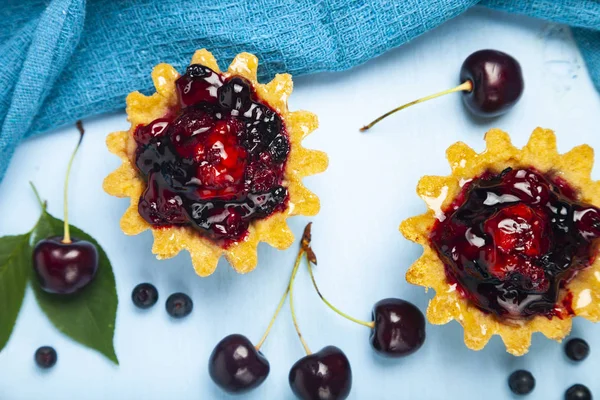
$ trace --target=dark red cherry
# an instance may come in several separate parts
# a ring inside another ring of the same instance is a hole
[[[294,394],[299,398],[305,400],[337,400],[346,399],[350,392],[352,384],[352,373],[350,364],[345,354],[338,348],[334,346],[328,346],[317,352],[306,356],[297,361],[292,367],[289,374],[289,380],[290,386]]]
[[[508,111],[520,98],[524,89],[524,82],[520,64],[511,55],[495,50],[481,50],[473,53],[465,60],[461,68],[460,77],[461,82],[471,81],[473,86],[472,91],[463,91],[463,100],[468,109],[476,115],[484,117],[492,117],[500,115]]]
[[[62,243],[63,237],[54,237],[39,241],[33,250],[33,263],[41,288],[48,293],[63,294],[72,294],[83,288],[91,282],[95,276],[98,268],[98,252],[95,245],[87,241],[72,238],[71,243]]]
[[[233,334],[226,337],[219,342],[214,349],[209,359],[209,373],[212,380],[221,388],[226,392],[238,394],[251,390],[259,386],[267,377],[270,371],[270,365],[268,361],[261,352],[257,350],[247,337],[239,334]]]
[[[425,319],[422,313],[416,306],[409,302],[400,299],[392,298],[387,298],[376,303],[372,312],[373,319],[375,326],[371,333],[370,340],[373,349],[380,354],[387,357],[401,357],[409,355],[417,351],[423,344],[426,338],[425,325]]]

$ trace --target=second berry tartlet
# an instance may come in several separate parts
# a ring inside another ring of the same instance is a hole
[[[528,351],[533,333],[540,332],[550,339],[561,340],[570,332],[573,316],[580,316],[594,322],[600,321],[600,261],[596,258],[600,234],[600,183],[591,180],[593,150],[587,145],[579,146],[562,155],[557,152],[555,135],[552,131],[536,128],[524,149],[515,149],[506,133],[494,128],[485,134],[486,150],[479,154],[460,141],[448,149],[447,155],[452,171],[450,177],[426,176],[419,181],[417,192],[429,208],[425,214],[410,218],[402,223],[400,229],[406,238],[423,246],[424,253],[408,270],[407,279],[410,283],[434,289],[436,293],[427,310],[427,319],[433,324],[445,324],[455,319],[464,327],[464,343],[473,350],[482,349],[494,334],[501,336],[508,352],[515,355],[523,355]]]
[[[326,170],[328,161],[324,153],[303,148],[300,142],[319,125],[316,116],[308,111],[288,111],[287,100],[292,91],[292,80],[290,74],[279,74],[268,84],[260,84],[257,80],[258,58],[245,52],[236,56],[226,72],[221,72],[213,55],[204,49],[195,53],[184,75],[180,75],[171,65],[161,64],[155,67],[152,76],[157,92],[148,97],[136,91],[127,96],[127,112],[131,127],[128,131],[114,132],[106,139],[109,150],[121,158],[123,164],[104,180],[104,190],[111,195],[131,198],[131,205],[121,219],[121,229],[131,236],[151,228],[154,236],[153,252],[160,259],[171,258],[183,250],[189,251],[195,271],[202,276],[210,275],[216,268],[219,259],[223,254],[237,272],[250,272],[257,265],[257,244],[263,241],[281,250],[289,247],[295,239],[286,222],[287,216],[316,214],[319,209],[319,199],[302,185],[302,178]]]

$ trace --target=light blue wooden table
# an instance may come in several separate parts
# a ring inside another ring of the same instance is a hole
[[[483,133],[492,126],[507,130],[520,147],[536,125],[556,129],[561,152],[585,142],[600,150],[600,97],[592,86],[579,53],[564,27],[476,8],[411,43],[351,71],[297,78],[290,108],[311,110],[319,115],[321,126],[305,145],[326,151],[331,159],[327,173],[307,179],[307,185],[322,198],[322,211],[314,220],[314,248],[320,260],[316,274],[323,292],[340,308],[358,317],[368,319],[372,305],[383,297],[400,297],[411,301],[424,310],[431,295],[404,282],[404,272],[422,251],[397,232],[400,221],[425,209],[414,187],[422,174],[446,174],[445,148],[459,139],[479,150],[483,149]],[[107,152],[103,140],[110,131],[128,128],[124,113],[84,121],[88,132],[72,174],[71,221],[98,238],[114,263],[119,300],[115,346],[122,365],[116,366],[58,333],[42,315],[29,289],[11,341],[0,355],[0,400],[56,399],[102,400],[227,399],[208,378],[207,359],[214,345],[227,334],[238,332],[258,341],[289,277],[297,246],[282,253],[261,244],[259,268],[246,276],[239,276],[223,261],[214,275],[205,279],[196,277],[186,254],[167,261],[156,261],[150,253],[151,233],[129,238],[122,234],[117,223],[128,202],[108,196],[101,189],[102,178],[119,165],[119,160]],[[536,334],[529,354],[518,359],[506,353],[497,337],[480,353],[464,347],[460,325],[428,326],[428,339],[421,351],[404,360],[388,361],[375,356],[368,343],[368,329],[343,320],[324,307],[312,289],[305,269],[297,278],[297,313],[306,339],[314,351],[330,343],[345,350],[355,373],[351,399],[512,399],[506,383],[508,374],[519,367],[531,370],[537,379],[537,388],[527,399],[561,399],[566,388],[575,382],[585,383],[600,397],[597,371],[600,366],[600,326],[577,320],[573,332],[589,341],[593,354],[580,366],[567,363],[561,346]],[[462,60],[471,53],[485,47],[509,52],[521,62],[526,82],[525,94],[518,106],[505,116],[492,121],[477,121],[467,115],[457,94],[409,109],[378,125],[368,136],[356,129],[383,111],[405,102],[455,85]],[[0,235],[27,232],[35,222],[38,208],[27,181],[34,181],[54,214],[61,216],[63,173],[77,135],[74,126],[28,141],[18,149],[0,189]],[[247,396],[251,399],[291,399],[287,378],[290,366],[303,354],[286,307],[263,349],[271,364],[271,375],[259,389]],[[167,296],[177,290],[190,294],[196,304],[192,315],[183,321],[171,321],[163,308]],[[159,304],[147,312],[137,311],[129,299],[133,287],[144,280],[154,283],[160,291]],[[48,344],[56,347],[60,360],[53,370],[41,373],[31,359],[37,346]],[[299,237],[307,218],[291,219],[291,228]],[[593,177],[600,178],[597,166]]]

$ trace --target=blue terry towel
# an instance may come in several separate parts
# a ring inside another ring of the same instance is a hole
[[[219,60],[229,60],[240,51],[252,52],[261,59],[259,73],[263,78],[284,71],[297,75],[322,71],[334,71],[347,69],[400,45],[477,5],[533,16],[571,25],[596,87],[600,89],[600,2],[592,0],[338,0],[4,0],[0,10],[0,124],[0,181],[16,146],[25,137],[67,124],[88,116],[117,110],[123,107],[125,95],[133,90],[150,89],[148,75],[151,68],[159,62],[169,62],[181,70],[197,48],[209,48]]]

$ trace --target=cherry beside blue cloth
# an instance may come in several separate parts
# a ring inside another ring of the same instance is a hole
[[[256,54],[261,62],[259,72],[263,78],[284,71],[294,75],[348,69],[408,41],[476,5],[532,16],[571,25],[596,87],[600,89],[600,2],[593,0],[407,0],[401,1],[379,0],[135,0],[4,0],[1,8],[0,41],[0,181],[3,176],[15,148],[23,138],[74,122],[78,119],[123,108],[125,95],[134,90],[151,91],[150,70],[158,62],[169,62],[182,71],[195,49],[208,48],[220,60],[231,60],[240,50]]]

